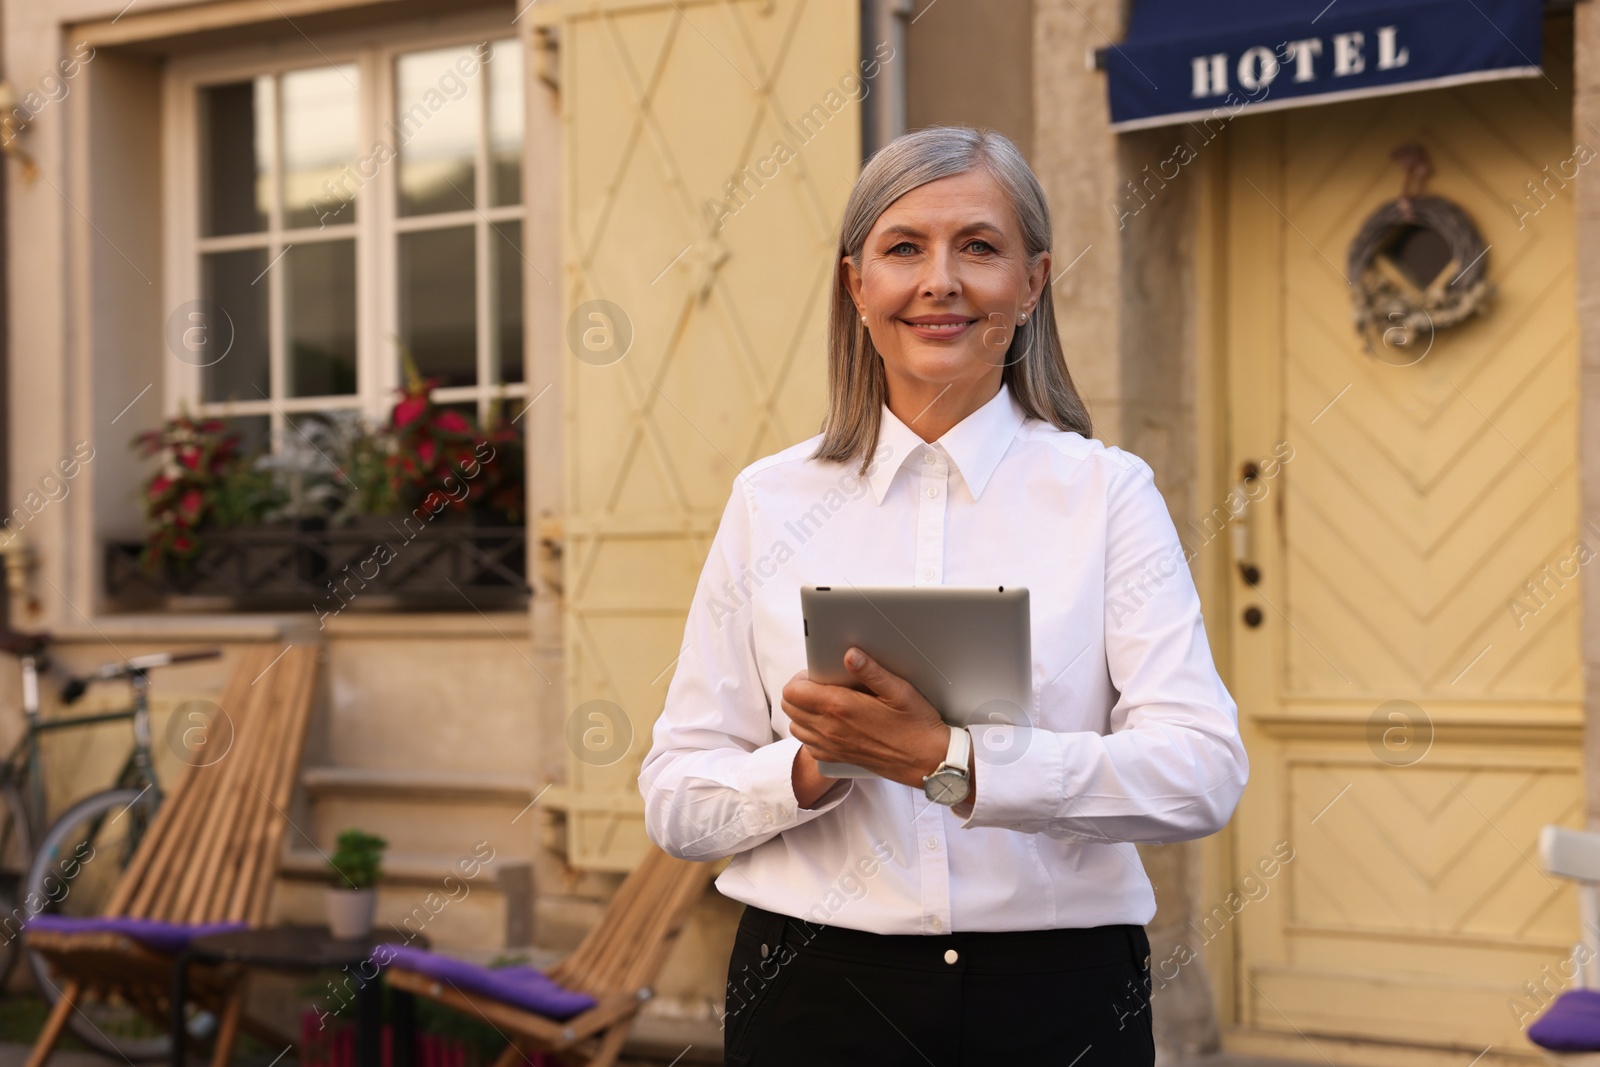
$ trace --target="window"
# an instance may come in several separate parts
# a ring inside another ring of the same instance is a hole
[[[187,316],[183,347],[179,372],[167,387],[168,404],[234,419],[252,443],[277,439],[306,413],[357,409],[374,419],[385,417],[403,375],[403,350],[423,376],[439,379],[438,401],[483,415],[496,399],[526,396],[523,360],[522,56],[517,40],[463,37],[441,46],[437,35],[424,44],[315,53],[299,64],[199,68],[175,73],[169,100],[177,113],[169,306]]]

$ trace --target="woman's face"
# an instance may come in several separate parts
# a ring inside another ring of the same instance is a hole
[[[896,201],[877,219],[864,244],[859,269],[847,256],[843,262],[848,288],[883,360],[891,392],[909,387],[912,394],[959,389],[991,397],[998,388],[1006,354],[1021,314],[1032,314],[1049,273],[1048,253],[1030,266],[1019,223],[1001,186],[982,167],[921,185]]]

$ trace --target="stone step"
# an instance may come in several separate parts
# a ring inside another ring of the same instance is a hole
[[[481,772],[451,769],[338,766],[321,766],[304,768],[300,778],[314,799],[326,796],[359,796],[409,800],[421,797],[435,801],[486,803],[529,804],[540,789],[533,777],[505,772]]]
[[[397,852],[451,855],[461,859],[490,848],[498,855],[520,859],[531,859],[537,844],[540,822],[529,810],[539,791],[532,777],[505,773],[476,773],[451,770],[326,766],[306,769],[301,775],[311,806],[310,832],[320,847],[330,848],[340,831],[353,827],[383,836]]]
[[[451,876],[475,889],[483,888],[499,892],[497,872],[509,866],[526,866],[515,859],[510,859],[497,853],[485,861],[470,852],[464,856],[445,853],[431,853],[388,849],[383,856],[381,885],[446,890],[445,879]],[[328,882],[330,877],[324,853],[310,847],[286,849],[280,864],[280,878],[290,881]]]
[[[424,933],[434,947],[445,951],[494,954],[511,946],[527,946],[533,939],[533,882],[528,863],[496,855],[494,860],[463,871],[458,855],[396,852],[386,854],[378,888],[377,925],[410,934]],[[325,892],[330,883],[325,857],[312,848],[289,850],[283,858],[274,903],[276,921],[318,923],[326,920]]]

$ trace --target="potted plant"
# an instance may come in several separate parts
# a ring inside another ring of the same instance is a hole
[[[366,937],[372,929],[376,903],[376,888],[382,867],[382,854],[388,843],[384,838],[356,829],[347,829],[338,836],[335,850],[330,859],[330,883],[327,896],[327,912],[330,931],[337,940],[352,940]]]

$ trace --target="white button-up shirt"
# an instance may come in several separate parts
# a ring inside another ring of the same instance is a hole
[[[1205,836],[1225,825],[1242,793],[1248,770],[1234,702],[1215,671],[1186,554],[1146,463],[1129,453],[1027,417],[1004,386],[993,399],[929,445],[884,407],[879,440],[866,478],[847,465],[810,459],[817,437],[754,463],[738,476],[689,609],[684,644],[640,777],[649,836],[668,853],[699,861],[734,856],[715,884],[728,897],[813,922],[882,933],[1047,929],[1150,921],[1156,901],[1133,842],[1168,842]],[[806,664],[799,590],[805,584],[1023,586],[1030,592],[1034,703],[1029,723],[974,726],[976,802],[965,819],[911,787],[876,777],[836,782],[812,810],[798,807],[791,770],[799,748],[781,704],[781,688]]]

